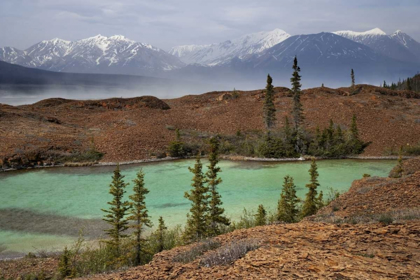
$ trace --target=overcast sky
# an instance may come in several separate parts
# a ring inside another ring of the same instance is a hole
[[[0,0],[0,46],[12,46],[23,49],[42,40],[56,38],[75,40],[94,36],[98,34],[109,36],[119,34],[140,42],[147,43],[168,50],[173,46],[188,44],[205,44],[219,42],[249,33],[280,28],[293,35],[343,30],[363,31],[377,27],[389,34],[399,29],[409,34],[420,42],[420,0],[267,0],[263,1],[247,0],[118,0]]]

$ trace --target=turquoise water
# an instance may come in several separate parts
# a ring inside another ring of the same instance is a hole
[[[58,168],[6,173],[0,174],[0,243],[10,252],[29,252],[35,247],[39,249],[48,249],[65,244],[77,237],[78,228],[83,224],[89,224],[98,229],[103,215],[101,208],[106,208],[111,197],[108,192],[114,167],[85,167],[81,168]],[[268,209],[274,211],[279,198],[284,175],[294,176],[298,196],[303,198],[306,192],[305,185],[309,180],[309,162],[270,163],[223,161],[219,164],[223,171],[220,175],[224,182],[219,186],[227,216],[238,220],[244,208],[255,210],[260,203]],[[157,219],[162,215],[167,225],[172,226],[184,223],[190,206],[189,201],[183,197],[185,192],[190,190],[192,174],[188,171],[188,167],[194,165],[194,160],[178,161],[122,166],[121,169],[126,181],[131,183],[127,189],[127,197],[131,193],[132,181],[141,167],[145,173],[145,183],[150,192],[147,196],[146,203],[153,222],[157,225]],[[347,191],[353,180],[359,179],[366,173],[376,176],[387,176],[396,161],[327,160],[318,162],[320,188],[325,192],[331,187],[340,191]],[[98,230],[91,235],[98,236],[102,231]]]

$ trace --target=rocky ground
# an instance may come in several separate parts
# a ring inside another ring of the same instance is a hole
[[[67,155],[75,151],[82,152],[94,145],[98,151],[105,153],[102,162],[117,161],[126,161],[152,158],[166,151],[168,143],[175,138],[174,129],[231,135],[239,131],[263,130],[262,109],[263,94],[261,90],[243,92],[215,92],[167,100],[160,100],[154,97],[144,97],[125,99],[118,98],[105,100],[85,101],[58,99],[49,99],[30,105],[14,107],[0,104],[0,164],[22,165],[53,164],[53,155]],[[354,91],[348,88],[333,89],[327,88],[317,88],[305,90],[302,99],[305,113],[307,129],[312,130],[318,125],[322,128],[328,126],[330,118],[346,129],[350,123],[352,115],[357,115],[362,140],[373,142],[365,151],[365,156],[381,156],[387,148],[397,148],[401,145],[416,145],[420,138],[420,94],[407,91],[395,91],[367,85],[359,85],[354,95],[349,94]],[[275,103],[277,110],[278,128],[283,126],[285,116],[290,114],[292,97],[288,88],[275,88]]]
[[[200,266],[200,260],[213,252],[208,252],[203,256],[188,264],[173,262],[173,258],[190,247],[178,248],[158,254],[150,264],[114,274],[93,276],[88,279],[263,279],[420,279],[420,222],[409,222],[405,224],[394,224],[386,226],[382,224],[339,225],[309,222],[305,221],[298,224],[274,225],[236,231],[218,238],[224,245],[242,240],[251,238],[260,242],[262,247],[247,253],[246,256],[228,265],[219,265],[211,267]]]

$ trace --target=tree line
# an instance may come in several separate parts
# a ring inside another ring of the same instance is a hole
[[[403,90],[416,91],[420,91],[420,74],[418,74],[413,77],[409,77],[405,79],[401,80],[401,79],[397,82],[391,82],[391,84],[388,84],[385,80],[381,86],[384,88],[395,90]]]
[[[267,77],[267,83],[264,91],[263,110],[263,120],[265,127],[265,131],[261,132],[243,132],[239,131],[234,135],[229,136],[225,135],[219,135],[221,142],[221,154],[234,154],[246,156],[269,158],[294,158],[304,156],[328,157],[333,158],[361,154],[370,143],[364,142],[360,139],[357,124],[357,119],[355,115],[352,116],[350,128],[346,130],[331,120],[329,127],[321,130],[318,126],[314,133],[305,129],[305,120],[304,107],[301,101],[301,82],[300,69],[296,56],[293,63],[293,71],[291,79],[292,107],[290,112],[291,120],[286,116],[284,120],[284,126],[279,129],[275,127],[277,123],[273,79],[269,74]],[[196,144],[195,149],[192,144],[182,141],[180,132],[177,128],[175,141],[171,142],[168,149],[170,156],[177,157],[182,157],[193,154],[200,150],[200,146]],[[355,83],[354,72],[352,68],[351,74],[352,84],[352,88],[355,88]]]

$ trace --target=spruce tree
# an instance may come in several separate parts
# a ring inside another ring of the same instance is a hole
[[[164,250],[165,246],[164,242],[165,236],[165,232],[167,229],[167,228],[162,217],[163,216],[160,216],[158,222],[159,223],[158,228],[156,232],[157,236],[157,251],[160,252]]]
[[[358,154],[364,150],[365,145],[359,138],[359,134],[356,115],[354,115],[353,114],[352,121],[349,132],[349,139],[347,144],[348,146],[348,153],[353,154]]]
[[[407,78],[407,83],[406,81],[407,89],[407,90],[411,91],[412,89],[411,83],[411,79],[409,78]]]
[[[145,261],[144,255],[148,253],[146,249],[146,240],[142,236],[144,228],[152,226],[148,213],[146,206],[145,200],[145,196],[149,193],[148,189],[144,187],[144,174],[141,169],[137,174],[137,178],[133,181],[134,185],[133,190],[133,194],[128,197],[131,199],[130,206],[131,204],[130,215],[127,220],[134,222],[128,227],[135,229],[133,233],[135,237],[135,249],[136,247],[135,256],[135,265],[139,265],[144,263]]]
[[[274,103],[274,94],[272,82],[272,78],[269,74],[267,77],[267,83],[265,93],[264,105],[263,109],[264,113],[264,118],[265,124],[267,129],[274,127],[276,119],[276,111]]]
[[[209,236],[215,236],[221,234],[220,225],[230,225],[230,220],[223,215],[225,210],[220,206],[222,205],[221,196],[217,189],[218,185],[223,181],[217,174],[222,171],[217,165],[219,161],[219,141],[216,137],[212,137],[210,141],[209,166],[206,175],[205,183],[207,183],[207,188],[209,189],[210,193],[208,220],[208,231]]]
[[[330,124],[327,130],[327,150],[329,150],[329,152],[334,144],[335,140],[334,138],[335,134],[334,123],[332,119],[330,119]]]
[[[186,227],[184,233],[184,241],[189,242],[196,241],[206,237],[208,230],[207,224],[208,202],[209,197],[208,193],[209,189],[204,185],[204,176],[202,170],[202,165],[201,160],[199,155],[197,155],[196,164],[195,162],[194,168],[188,168],[194,175],[191,186],[193,187],[189,194],[187,191],[184,196],[184,197],[190,200],[192,204],[190,209],[190,213],[186,216],[188,217]]]
[[[344,141],[344,137],[343,132],[340,125],[338,125],[336,131],[335,129],[335,134],[334,138],[335,140],[335,144],[342,144]]]
[[[106,214],[103,220],[107,222],[111,227],[110,229],[106,229],[105,232],[110,236],[111,240],[106,242],[114,249],[117,258],[120,254],[120,248],[121,242],[123,238],[128,237],[124,233],[128,228],[128,222],[125,217],[127,213],[130,208],[130,203],[127,201],[123,201],[124,195],[126,193],[125,188],[128,184],[124,183],[124,177],[125,176],[121,175],[119,165],[117,165],[112,178],[112,184],[111,182],[109,193],[113,196],[113,200],[107,203],[110,205],[110,210],[102,209]]]
[[[351,69],[351,87],[354,88],[355,86],[355,76],[354,71],[355,70]]]
[[[170,142],[169,147],[169,153],[171,157],[184,157],[185,155],[184,148],[184,144],[181,139],[180,129],[176,129],[175,132],[175,141]]]
[[[403,151],[402,145],[399,150],[398,164],[397,164],[395,172],[395,178],[401,178],[403,174],[404,170],[403,169],[403,159],[402,155]]]
[[[321,190],[317,198],[317,208],[318,210],[322,208],[323,207],[324,207],[323,193]]]
[[[295,156],[294,144],[293,139],[293,132],[290,126],[289,120],[287,116],[285,118],[285,125],[283,131],[284,137],[283,137],[285,156],[287,157],[291,157]]]
[[[58,270],[60,275],[62,279],[64,279],[68,277],[73,278],[74,276],[74,272],[71,268],[70,258],[71,256],[71,252],[65,247],[63,252],[60,258],[58,265]]]
[[[359,139],[359,134],[357,124],[357,119],[355,113],[352,118],[352,121],[350,131],[350,135],[351,139]]]
[[[318,205],[317,188],[319,185],[317,178],[318,178],[319,174],[317,170],[317,165],[315,159],[312,159],[312,161],[311,166],[309,171],[311,179],[310,180],[310,184],[305,185],[309,189],[304,202],[302,210],[302,217],[313,215],[317,212],[318,208]]]
[[[281,194],[281,197],[278,203],[278,207],[277,218],[278,221],[282,221],[288,223],[292,223],[297,221],[298,210],[297,207],[298,199],[296,195],[296,187],[294,183],[293,178],[289,176],[284,177],[284,182]]]
[[[255,220],[256,226],[261,226],[266,225],[267,215],[266,211],[263,205],[259,205],[257,213],[255,216],[256,217]]]
[[[292,78],[291,78],[293,97],[293,103],[292,114],[294,122],[294,139],[295,149],[296,153],[300,154],[304,154],[306,151],[304,140],[303,121],[304,123],[303,106],[300,99],[301,93],[301,76],[299,75],[300,69],[298,65],[297,57],[294,58],[293,71]]]
[[[294,69],[291,80],[293,96],[293,105],[292,114],[294,122],[295,128],[295,130],[298,130],[301,125],[302,125],[304,120],[303,111],[303,107],[300,100],[301,90],[301,76],[299,75],[300,69],[298,65],[297,57],[294,58],[293,71]]]

